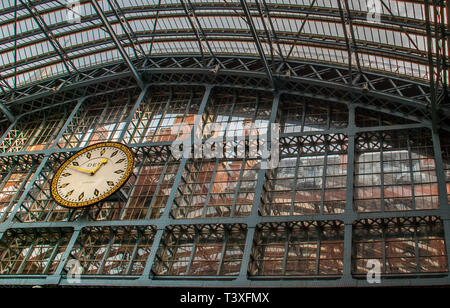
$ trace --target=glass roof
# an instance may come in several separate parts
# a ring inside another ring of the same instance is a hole
[[[255,30],[267,59],[297,60],[330,63],[365,71],[377,71],[422,80],[429,80],[429,59],[424,1],[368,0],[106,0],[98,2],[129,57],[135,59],[149,56],[187,54],[260,56],[255,39],[252,35],[242,2],[247,3]],[[0,7],[0,75],[2,88],[14,88],[51,77],[75,72],[86,68],[122,60],[121,54],[89,0],[2,0]],[[446,12],[442,12],[443,23],[447,25]],[[432,37],[431,45],[435,53],[436,41]],[[431,14],[431,23],[435,17]]]

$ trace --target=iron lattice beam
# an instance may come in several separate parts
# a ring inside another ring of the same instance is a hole
[[[373,108],[386,108],[399,113],[410,114],[416,113],[420,118],[428,118],[429,111],[427,107],[430,101],[430,90],[429,85],[388,75],[364,72],[358,82],[351,85],[347,68],[323,64],[294,61],[288,61],[286,66],[289,74],[284,72],[276,75],[280,83],[280,90],[299,91],[305,90],[312,95],[329,99],[333,98],[337,100],[347,97],[349,92],[354,92],[361,103],[373,106]],[[257,57],[216,57],[215,61],[220,64],[220,69],[216,74],[212,74],[210,69],[204,67],[200,56],[179,56],[177,57],[149,57],[144,64],[142,60],[134,62],[136,66],[142,67],[142,73],[146,75],[151,83],[160,84],[164,83],[179,84],[214,84],[232,87],[256,87],[267,90],[271,88],[264,66]],[[31,86],[18,89],[13,93],[9,92],[0,97],[0,101],[14,114],[21,114],[29,111],[62,103],[82,97],[94,95],[98,92],[111,92],[117,89],[136,86],[129,71],[124,63],[116,63],[108,66],[87,70],[77,75],[51,79],[37,83]],[[450,116],[450,110],[441,107],[443,115]],[[284,64],[281,62],[275,62],[276,67]]]

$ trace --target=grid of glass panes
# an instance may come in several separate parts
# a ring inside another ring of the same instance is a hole
[[[162,215],[174,183],[175,177],[179,167],[179,161],[174,160],[170,157],[164,157],[165,161],[156,161],[149,156],[146,156],[140,165],[135,167],[137,176],[126,205],[121,214],[121,220],[157,219]]]
[[[49,112],[29,115],[18,121],[11,129],[5,137],[0,145],[1,152],[20,152],[44,150],[51,146],[54,142],[65,121],[67,115],[65,111],[60,109]]]
[[[380,133],[361,133],[356,136],[355,181],[355,205],[358,211],[397,211],[419,209],[431,209],[438,208],[438,192],[433,149],[431,136],[429,130],[423,129],[417,129],[408,131],[391,131]]]
[[[216,137],[220,137],[224,136],[227,139],[235,137],[255,135],[265,133],[268,126],[268,120],[270,116],[272,100],[270,97],[259,97],[255,94],[243,92],[238,94],[218,92],[213,97],[207,105],[205,112],[205,124],[209,125],[204,127],[203,138]]]
[[[354,191],[354,208],[361,212],[381,211],[382,209],[383,197],[382,182],[381,145],[381,134],[376,134],[364,133],[356,136],[355,172]]]
[[[413,191],[411,173],[408,144],[408,134],[401,136],[395,133],[393,134],[388,133],[383,136],[383,145],[387,145],[383,149],[383,167],[384,201],[386,210],[395,210],[399,211],[404,210],[413,210]]]
[[[338,214],[343,212],[345,207],[346,193],[347,153],[346,154],[347,136],[340,134],[334,135],[313,135],[284,140],[290,144],[282,146],[289,147],[292,151],[290,155],[283,155],[277,168],[270,170],[266,173],[266,181],[264,186],[261,205],[262,215],[267,216],[299,215],[330,214]]]
[[[445,178],[447,190],[447,196],[449,201],[450,199],[450,137],[446,134],[441,133],[439,137],[441,144],[442,157],[444,173],[445,173]]]
[[[393,115],[375,111],[373,110],[369,110],[361,108],[356,108],[355,115],[355,123],[357,127],[369,127],[384,126],[406,124],[410,124],[414,122],[405,118],[399,117]]]
[[[9,171],[2,172],[2,179],[0,183],[0,220],[5,219],[7,215],[5,213],[9,212],[18,200],[24,191],[26,186],[34,174],[35,166],[21,165],[13,165],[9,167]]]
[[[136,96],[131,96],[127,98],[120,98],[121,96],[117,95],[118,98],[107,98],[100,101],[90,101],[84,102],[78,113],[73,119],[66,130],[58,141],[58,148],[71,148],[84,147],[95,143],[107,141],[118,141],[118,140],[125,125],[131,109],[135,103],[137,98]]]
[[[48,215],[57,204],[56,203],[51,196],[50,189],[51,181],[54,174],[62,161],[56,160],[49,160],[38,175],[33,183],[31,183],[32,187],[25,198],[16,211],[14,218],[15,221],[22,222],[30,222],[45,221]],[[67,209],[62,209],[66,215],[70,211]]]
[[[217,160],[197,160],[188,162],[183,172],[182,183],[177,190],[177,194],[175,198],[171,213],[174,218],[222,217],[234,217],[245,216],[249,214],[252,207],[256,185],[258,160],[233,160],[219,159]]]
[[[169,101],[170,93],[152,91],[150,89],[145,99],[139,106],[134,115],[132,120],[129,125],[123,141],[128,144],[150,142],[152,139],[155,132],[155,127],[162,121],[162,117],[171,109],[171,102]]]
[[[82,271],[81,275],[141,275],[145,267],[146,262],[150,253],[156,230],[153,226],[127,227],[94,227],[84,228],[71,252],[71,258],[80,262]]]
[[[275,223],[258,224],[255,235],[250,267],[250,276],[304,276],[327,275],[341,275],[343,270],[344,240],[344,228],[342,223],[338,221],[331,221],[327,222],[313,222]]]
[[[175,140],[178,135],[185,135],[191,132],[196,119],[203,94],[203,92],[192,91],[194,92],[174,92],[170,102],[170,106],[164,113],[155,114],[151,121],[148,122],[148,127],[146,133],[146,142],[158,142],[171,141]]]
[[[209,193],[209,197],[206,201],[205,217],[225,217],[229,216],[238,217],[246,216],[250,214],[254,200],[256,185],[258,160],[235,160],[233,161],[222,161],[217,165],[215,174],[211,182]]]
[[[236,95],[225,93],[214,93],[214,95],[206,106],[205,111],[205,128],[203,131],[203,138],[219,137],[228,136],[228,135],[233,136],[234,131],[232,129],[237,129],[236,124],[232,124],[232,114],[237,102],[237,98]],[[252,104],[248,111],[244,114],[240,114],[243,118],[251,121],[253,119],[251,110],[255,108],[255,104]],[[230,126],[231,132],[227,134],[227,127]],[[245,120],[238,123],[243,125],[245,124]],[[209,124],[210,128],[206,128]]]
[[[442,222],[438,217],[408,218],[369,220],[363,220],[355,222],[353,226],[353,245],[352,270],[353,274],[365,274],[373,267],[368,265],[371,260],[375,260],[379,262],[382,274],[408,274],[415,273],[448,272],[447,261]]]
[[[348,123],[348,111],[346,105],[342,104],[328,104],[321,101],[307,102],[306,98],[299,101],[299,98],[294,98],[288,97],[283,100],[281,106],[281,119],[282,131],[285,133],[301,132],[316,131],[322,131],[326,129],[338,129],[347,127]]]
[[[235,276],[239,274],[245,245],[245,241],[247,230],[245,225],[210,225],[194,226],[170,226],[166,228],[161,241],[153,267],[153,271],[156,275],[163,276]]]
[[[292,191],[295,184],[297,168],[297,157],[285,157],[280,160],[277,168],[269,170],[267,173],[268,177],[264,187],[262,201],[264,208],[264,212],[273,215],[278,215],[282,216],[291,214],[292,208],[291,203],[294,198]]]
[[[15,274],[31,275],[38,274],[53,274],[57,267],[67,246],[72,234],[72,230],[68,229],[50,229],[32,230],[10,229],[3,236],[0,242],[0,275]]]
[[[347,162],[347,147],[348,141],[347,136],[340,134],[335,134],[326,136],[326,142],[328,145],[326,161],[324,190],[323,203],[323,213],[328,214],[339,214],[344,212],[346,199]]]
[[[426,209],[437,209],[439,205],[438,195],[439,196],[435,163],[433,146],[431,132],[430,130],[421,130],[413,133],[409,143],[412,175],[412,179],[414,187],[414,193],[415,209],[419,210]]]

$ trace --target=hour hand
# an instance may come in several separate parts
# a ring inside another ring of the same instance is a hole
[[[93,171],[78,167],[70,165],[67,167],[69,167],[76,170],[80,171],[90,174],[94,173],[93,172]]]
[[[100,167],[104,164],[107,163],[108,160],[105,158],[103,158],[98,166],[93,170],[92,170],[91,174],[95,174]]]

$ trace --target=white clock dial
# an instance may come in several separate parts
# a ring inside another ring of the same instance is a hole
[[[54,198],[60,205],[68,207],[82,207],[94,204],[104,199],[109,196],[120,188],[130,175],[133,165],[133,159],[131,151],[124,145],[117,143],[107,142],[109,143],[101,143],[90,146],[77,153],[64,163],[57,172],[52,182],[52,194]]]

